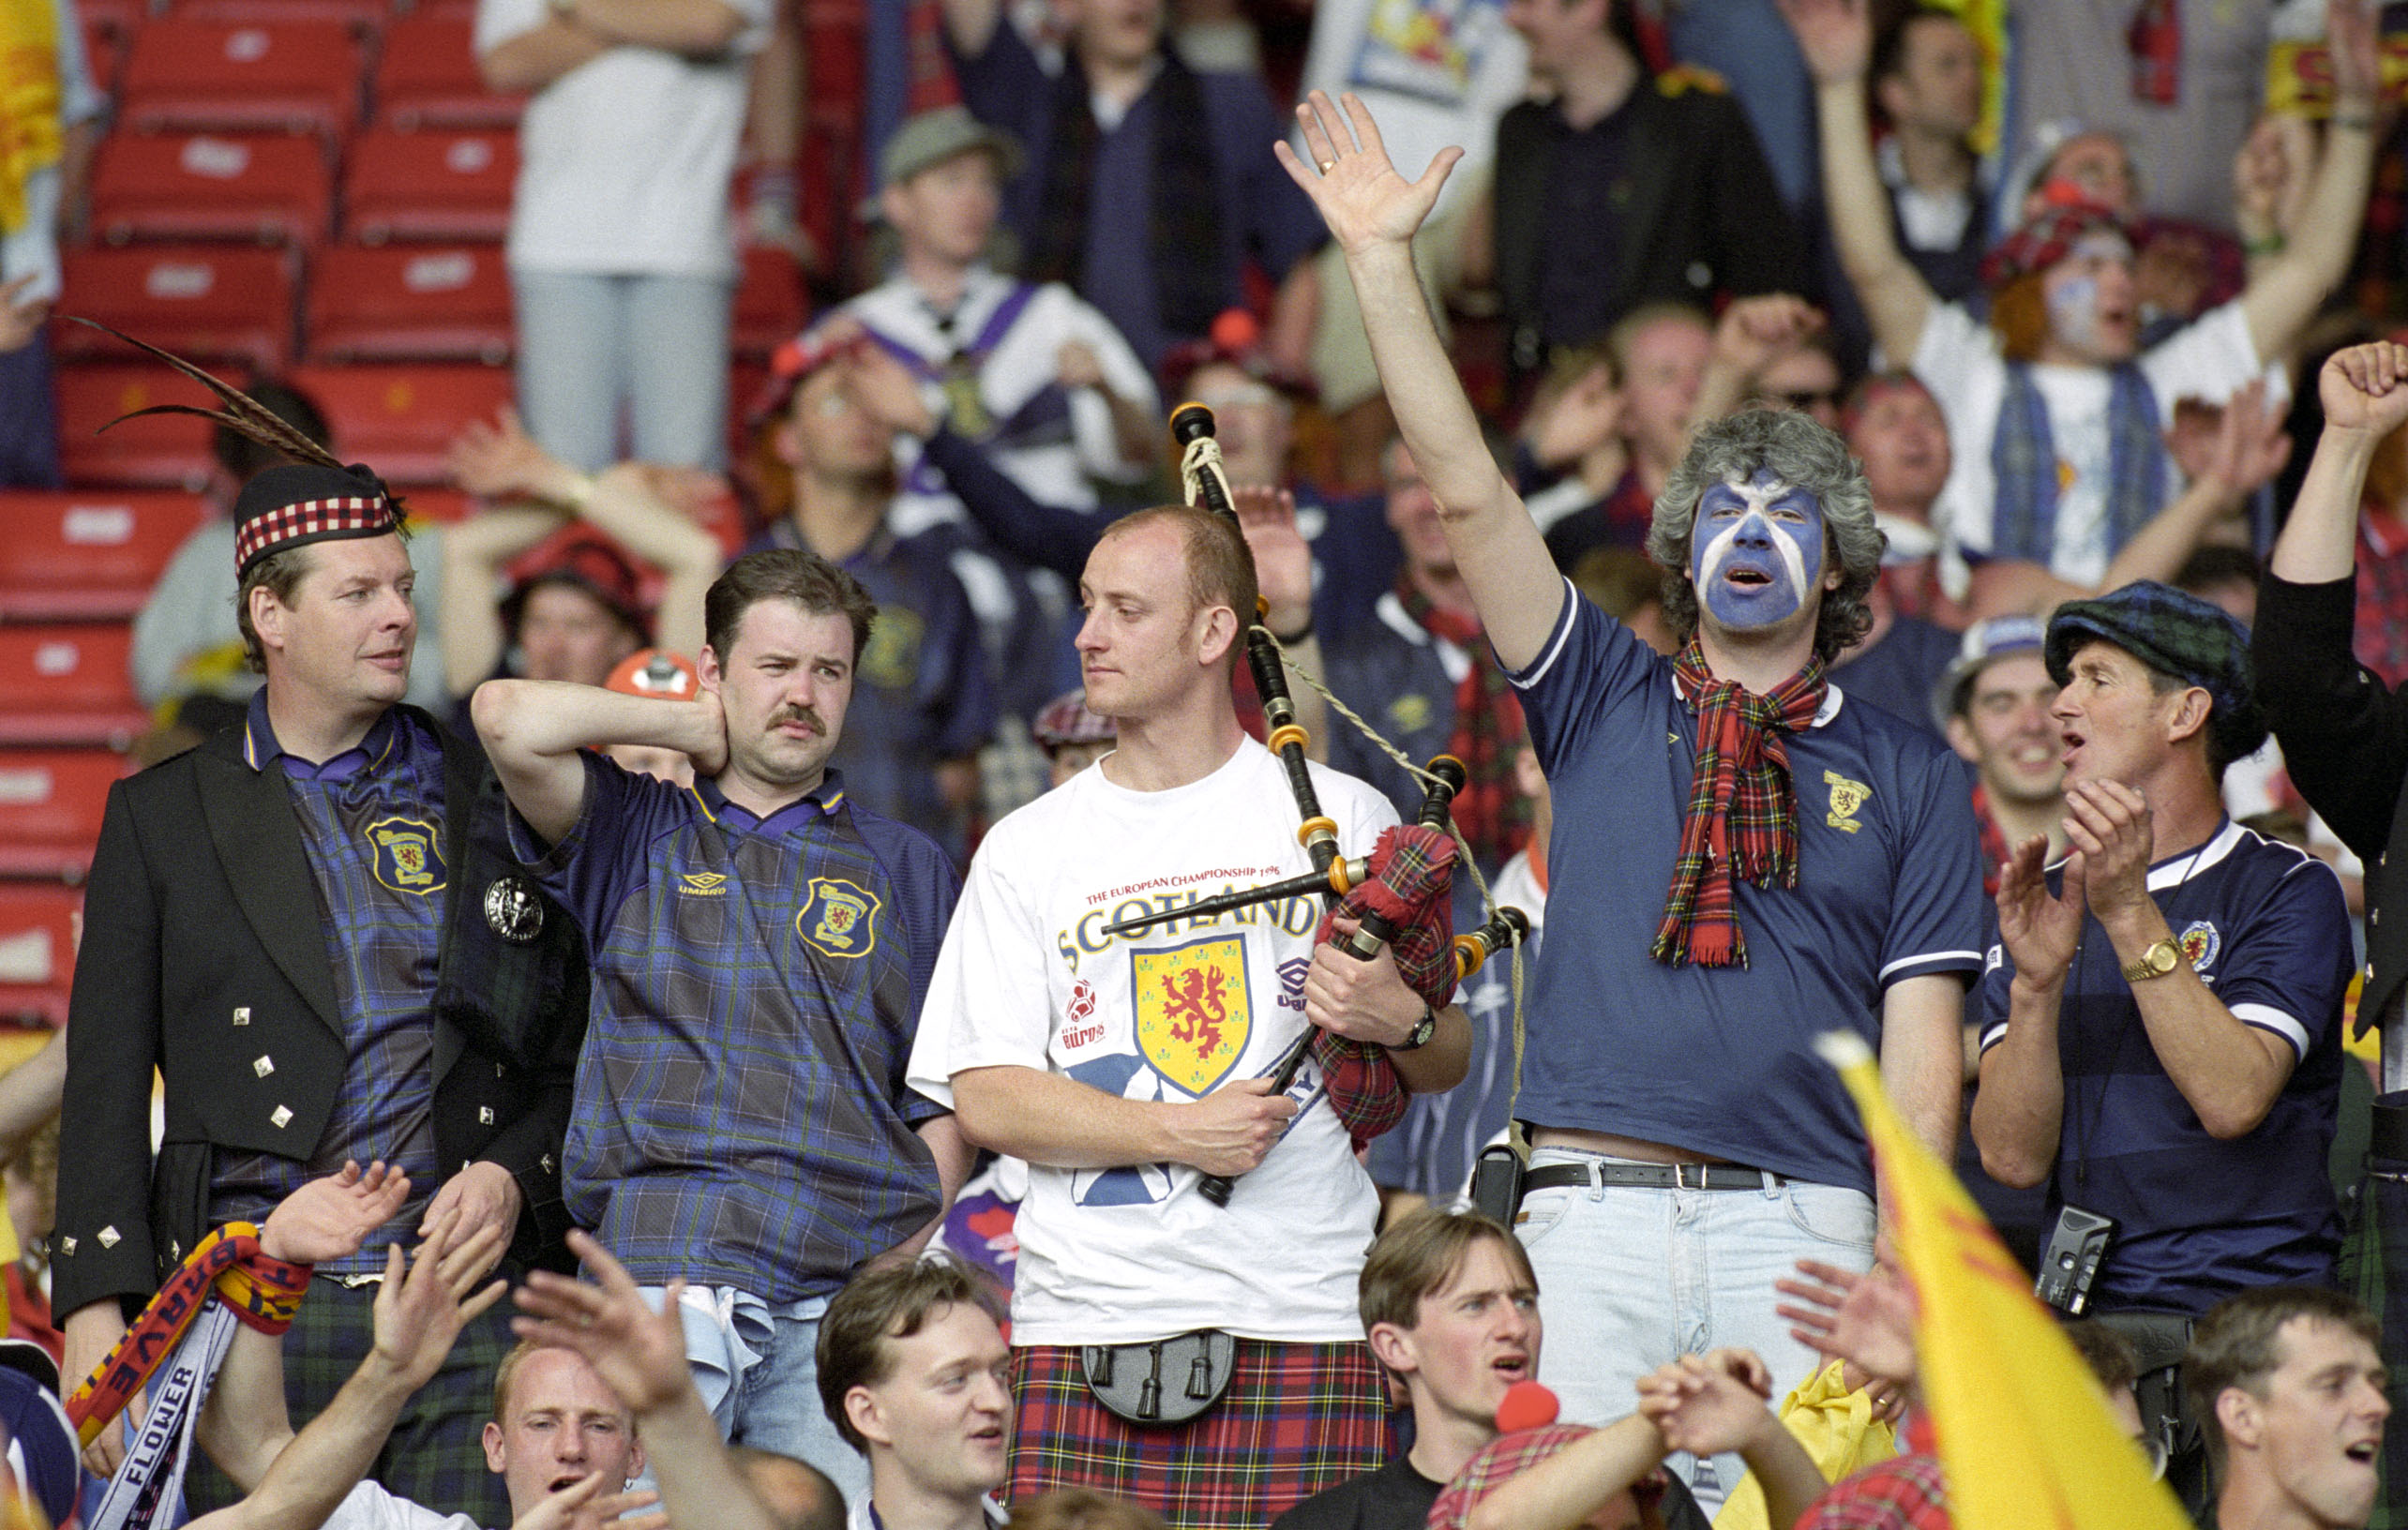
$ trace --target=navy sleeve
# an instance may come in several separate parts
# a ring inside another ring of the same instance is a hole
[[[986,49],[972,57],[954,50],[948,29],[946,44],[965,106],[982,122],[1015,131],[1031,156],[1042,158],[1044,132],[1054,83],[1008,15],[1000,13]]]
[[[593,943],[598,943],[616,909],[646,881],[648,848],[655,837],[687,817],[686,791],[667,782],[628,772],[600,753],[591,750],[580,753],[587,778],[584,804],[576,825],[549,850],[514,807],[507,816],[510,851],[537,877],[542,888],[570,911]]]
[[[1889,925],[1885,938],[1879,980],[1884,988],[1905,978],[1939,972],[1975,973],[1984,962],[1980,849],[1969,795],[1963,788],[1951,757],[1934,751],[1912,784],[1909,798],[1915,808],[1902,850]]]
[[[1287,135],[1287,128],[1257,75],[1216,74],[1205,77],[1213,93],[1206,98],[1212,112],[1217,152],[1234,172],[1238,200],[1236,210],[1245,220],[1244,251],[1259,262],[1274,281],[1284,280],[1297,262],[1319,249],[1326,228],[1311,202],[1277,162],[1271,146]]]
[[[1563,612],[1537,658],[1520,671],[1506,669],[1506,676],[1521,695],[1531,742],[1543,772],[1553,778],[1561,762],[1573,757],[1587,735],[1605,725],[1616,709],[1638,696],[1663,659],[1575,590],[1567,578]]]
[[[925,458],[940,471],[985,534],[1004,553],[1031,566],[1048,569],[1075,583],[1083,576],[1085,565],[1110,518],[1040,502],[993,464],[980,447],[943,426],[924,444]]]
[[[936,730],[930,745],[937,758],[955,760],[974,755],[993,735],[997,720],[995,688],[976,620],[959,578],[942,558],[931,558],[928,567],[932,631],[923,652],[922,693],[936,712]]]
[[[2277,1034],[2290,1043],[2299,1060],[2328,1040],[2353,965],[2349,919],[2338,878],[2324,862],[2305,856],[2265,895],[2239,929],[2198,932],[2197,922],[2176,933],[2187,952],[2204,936],[2222,948],[2210,961],[2194,961],[2214,982],[2215,997],[2243,1024]]]

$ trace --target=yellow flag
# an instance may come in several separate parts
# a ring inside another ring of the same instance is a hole
[[[2110,1412],[2101,1388],[1965,1191],[1893,1113],[1870,1049],[1852,1032],[1820,1037],[1816,1049],[1838,1070],[1862,1115],[1897,1252],[1919,1299],[1917,1339],[1922,1392],[1948,1479],[1951,1520],[1960,1530],[2190,1530],[2190,1522]]]

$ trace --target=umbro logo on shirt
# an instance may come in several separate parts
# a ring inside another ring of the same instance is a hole
[[[704,896],[723,896],[728,878],[725,875],[713,873],[681,874],[681,892],[688,895]]]

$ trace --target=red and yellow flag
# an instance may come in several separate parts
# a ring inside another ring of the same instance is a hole
[[[1857,1035],[1842,1032],[1821,1037],[1816,1049],[1838,1070],[1862,1115],[1897,1254],[1919,1299],[1917,1339],[1922,1392],[1948,1477],[1951,1521],[1964,1530],[2190,1530],[2190,1522],[2113,1416],[2092,1373],[1954,1175],[1904,1126],[1887,1099],[1872,1052]]]

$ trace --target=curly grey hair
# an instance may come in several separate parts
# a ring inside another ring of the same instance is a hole
[[[1664,571],[1663,609],[1666,622],[1684,643],[1695,631],[1700,618],[1697,596],[1689,569],[1691,541],[1699,500],[1708,488],[1768,470],[1786,483],[1814,492],[1825,517],[1827,548],[1844,576],[1838,588],[1824,592],[1814,632],[1814,652],[1828,664],[1869,632],[1873,619],[1865,599],[1877,575],[1887,538],[1874,522],[1871,495],[1860,465],[1840,436],[1798,412],[1752,409],[1701,428],[1682,461],[1673,470],[1655,505],[1646,550]]]

